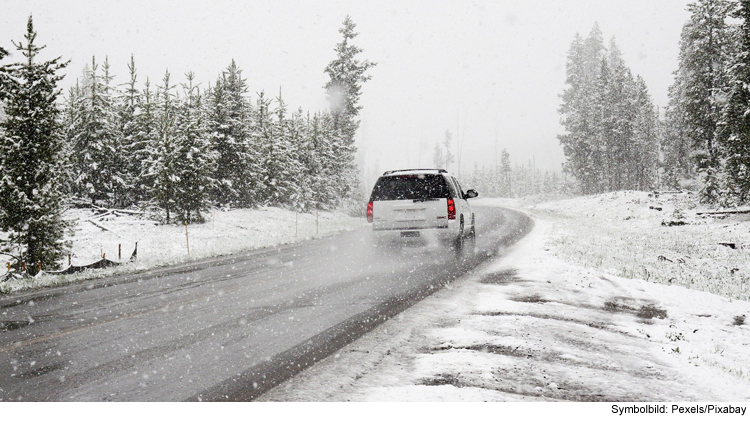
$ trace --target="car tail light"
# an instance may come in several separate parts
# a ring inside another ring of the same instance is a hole
[[[448,220],[452,220],[456,219],[456,210],[454,201],[451,197],[447,200]]]
[[[367,207],[367,221],[368,223],[372,223],[373,221],[373,201],[369,201]]]

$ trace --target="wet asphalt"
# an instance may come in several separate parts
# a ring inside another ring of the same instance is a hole
[[[438,246],[388,247],[371,242],[367,228],[316,240],[198,261],[137,274],[84,282],[28,293],[0,296],[0,401],[249,401],[329,355],[493,256],[525,235],[534,223],[522,213],[502,208],[476,207],[477,235],[475,252],[457,253]]]

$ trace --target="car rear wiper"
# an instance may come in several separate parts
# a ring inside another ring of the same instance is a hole
[[[429,201],[438,201],[441,199],[437,198],[422,198],[420,199],[413,199],[413,203]]]

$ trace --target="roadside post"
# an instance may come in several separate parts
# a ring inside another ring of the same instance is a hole
[[[187,253],[188,257],[190,255],[189,240],[187,223],[186,221],[184,223],[185,227],[186,243],[187,249]]]

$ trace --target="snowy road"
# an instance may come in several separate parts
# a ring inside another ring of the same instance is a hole
[[[0,400],[116,400],[133,401],[156,400],[250,400],[367,332],[374,327],[463,274],[524,235],[532,227],[528,217],[505,208],[477,208],[477,257],[463,261],[436,249],[412,248],[391,251],[375,250],[366,245],[362,230],[310,242],[258,251],[106,280],[93,281],[34,293],[21,294],[0,298]]]
[[[501,256],[486,263],[315,365],[264,394],[258,401],[454,401],[487,401],[736,402],[750,401],[750,380],[748,373],[750,327],[733,322],[735,315],[750,315],[750,303],[681,287],[618,277],[563,261],[555,256],[548,237],[560,232],[548,219],[534,217],[534,230]]]

